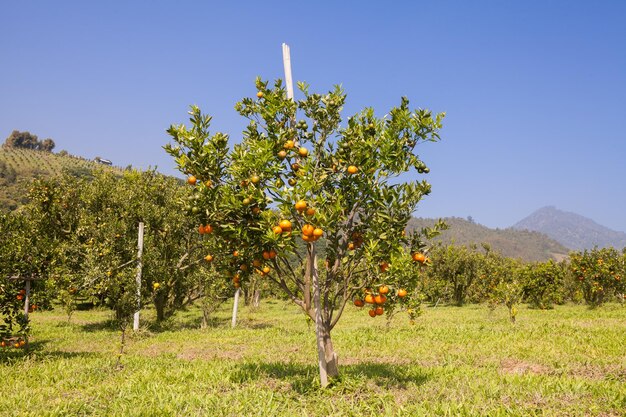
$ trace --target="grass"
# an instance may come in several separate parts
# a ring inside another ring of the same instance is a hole
[[[341,379],[328,389],[319,389],[313,328],[293,305],[269,299],[255,312],[242,308],[238,327],[231,330],[228,305],[217,313],[210,329],[199,330],[200,312],[192,308],[157,328],[154,324],[131,336],[123,361],[123,369],[114,369],[120,334],[110,325],[107,311],[76,311],[69,325],[60,310],[33,314],[33,335],[30,355],[7,350],[0,354],[0,377],[3,386],[0,402],[0,415],[49,416],[71,415],[142,416],[426,416],[434,415],[467,416],[626,416],[626,308],[611,304],[595,310],[569,305],[546,311],[521,309],[517,325],[511,325],[503,308],[492,312],[483,306],[429,308],[413,327],[399,316],[388,329],[383,318],[371,319],[364,310],[349,308],[332,337],[340,357]],[[145,322],[152,323],[153,311],[144,311]]]

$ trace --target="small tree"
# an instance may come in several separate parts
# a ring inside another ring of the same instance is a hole
[[[427,181],[399,182],[397,177],[413,168],[420,174],[429,170],[414,152],[419,143],[437,140],[443,114],[434,115],[428,110],[410,110],[407,98],[381,119],[369,108],[348,119],[346,126],[341,126],[341,112],[346,96],[339,87],[324,95],[310,93],[306,83],[297,84],[304,98],[296,101],[288,98],[280,80],[271,89],[265,81],[257,80],[257,99],[246,98],[236,105],[236,111],[250,121],[241,141],[229,152],[227,136],[221,133],[209,134],[210,117],[203,115],[196,106],[191,109],[191,130],[184,125],[172,126],[168,131],[175,143],[164,147],[176,160],[180,170],[187,175],[197,197],[187,207],[201,224],[210,226],[212,231],[207,247],[214,251],[216,268],[232,278],[234,286],[245,285],[255,271],[271,280],[316,323],[320,370],[322,385],[326,385],[325,376],[338,376],[337,358],[330,333],[339,320],[346,305],[365,289],[377,287],[379,277],[375,272],[380,264],[416,240],[412,236],[402,237],[402,232],[421,198],[431,192]],[[325,242],[324,252],[318,245]]]

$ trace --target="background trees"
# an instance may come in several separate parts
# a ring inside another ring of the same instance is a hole
[[[36,135],[34,135],[27,131],[22,132],[15,130],[7,137],[3,146],[7,147],[22,148],[46,151],[47,152],[51,152],[55,146],[55,142],[50,138],[40,141]]]

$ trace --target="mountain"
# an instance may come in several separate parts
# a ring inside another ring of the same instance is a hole
[[[596,246],[601,247],[614,247],[620,249],[626,247],[626,233],[612,230],[606,227],[601,225],[590,219],[574,213],[562,211],[552,206],[547,206],[536,211],[513,226],[514,229],[535,231],[543,233],[571,249],[578,250],[591,249]]]
[[[110,169],[121,173],[121,169],[102,164],[79,157],[70,155],[63,151],[59,153],[53,153],[45,151],[0,146],[0,210],[12,210],[24,203],[30,182],[35,178],[60,175],[66,173],[77,176],[89,176],[95,169]]]
[[[443,219],[450,227],[434,240],[447,244],[452,243],[462,245],[488,243],[493,250],[507,257],[518,258],[524,261],[544,261],[550,259],[560,260],[566,257],[569,252],[567,248],[544,234],[536,232],[509,228],[505,229],[492,229],[474,222],[455,217]],[[430,227],[435,223],[435,219],[413,218],[408,225],[408,229]]]

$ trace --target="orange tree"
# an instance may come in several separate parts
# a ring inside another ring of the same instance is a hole
[[[278,285],[316,324],[321,383],[326,384],[325,376],[338,376],[337,358],[330,335],[347,304],[371,287],[374,297],[380,284],[379,264],[389,260],[391,255],[417,240],[410,236],[402,237],[402,232],[421,198],[430,192],[431,186],[425,181],[400,182],[398,177],[413,168],[419,173],[427,173],[428,169],[415,152],[416,146],[424,142],[437,140],[443,114],[433,115],[429,110],[411,110],[406,97],[383,118],[378,118],[371,107],[349,118],[345,125],[341,127],[341,112],[346,96],[339,87],[325,94],[310,93],[307,84],[299,83],[302,100],[289,99],[280,80],[271,87],[257,78],[257,98],[245,98],[235,106],[238,113],[249,121],[241,142],[229,150],[227,134],[209,132],[211,118],[195,107],[190,110],[192,126],[174,125],[168,131],[175,143],[166,145],[164,149],[175,158],[180,170],[186,174],[197,196],[186,208],[198,217],[198,222],[211,228],[207,241],[215,268],[229,276],[235,286],[246,285],[255,272]],[[322,241],[326,244],[323,253],[317,250]]]
[[[569,269],[575,280],[578,280],[578,287],[582,292],[584,300],[592,307],[599,306],[610,299],[614,295],[623,297],[626,287],[624,283],[624,276],[626,272],[624,266],[624,262],[626,255],[613,248],[592,249],[581,252],[576,252],[570,253],[570,260]]]

